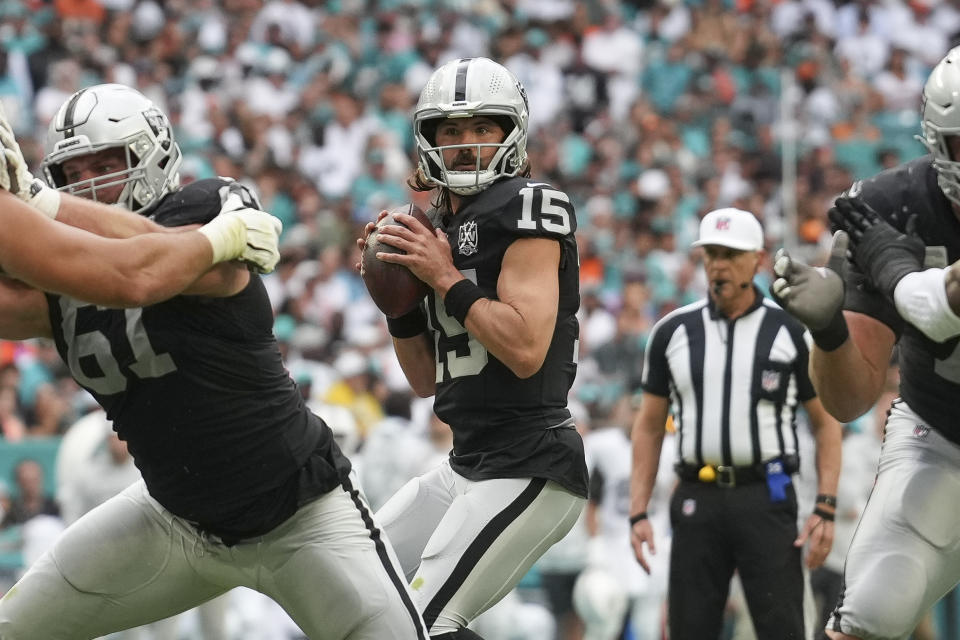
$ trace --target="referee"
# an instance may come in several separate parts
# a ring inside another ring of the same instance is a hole
[[[802,547],[808,541],[807,568],[819,567],[831,549],[841,450],[841,426],[824,411],[808,376],[808,337],[803,326],[763,295],[752,282],[763,257],[763,229],[751,213],[729,207],[709,212],[701,221],[699,238],[693,245],[703,247],[709,297],[663,316],[652,330],[645,355],[642,382],[643,394],[632,432],[633,465],[630,490],[632,543],[638,562],[649,572],[647,553],[655,553],[653,529],[645,512],[654,486],[669,408],[673,403],[678,445],[676,470],[680,480],[671,500],[670,515],[673,531],[668,594],[668,621],[671,640],[714,640],[720,635],[732,575],[738,570],[758,639],[804,639]],[[797,536],[797,500],[791,477],[799,468],[795,413],[802,402],[815,434],[818,493],[815,508]]]

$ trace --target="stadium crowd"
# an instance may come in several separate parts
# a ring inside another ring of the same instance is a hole
[[[826,213],[835,196],[854,180],[924,153],[918,141],[920,92],[929,70],[960,37],[960,0],[222,0],[0,0],[0,99],[30,164],[38,174],[47,124],[64,99],[83,86],[110,81],[136,87],[169,114],[184,154],[182,181],[229,175],[257,190],[265,208],[284,221],[281,264],[265,281],[275,313],[275,329],[291,373],[312,407],[334,427],[359,468],[369,499],[377,508],[400,484],[442,458],[450,448],[450,434],[431,416],[430,405],[414,399],[396,361],[385,325],[354,268],[359,230],[381,210],[411,201],[427,209],[429,196],[406,188],[416,162],[410,115],[430,70],[451,58],[489,56],[514,71],[530,95],[530,157],[537,176],[561,186],[575,201],[581,266],[580,361],[572,398],[581,425],[629,427],[648,331],[660,316],[703,295],[706,285],[691,246],[703,213],[730,205],[751,211],[762,219],[768,250],[786,245],[803,258],[822,262],[830,237]],[[60,439],[95,403],[73,382],[51,343],[0,342],[0,438],[10,443]],[[6,464],[3,527],[10,529],[36,516],[76,508],[55,502],[49,456],[39,466]],[[575,576],[592,560],[572,542],[549,553],[538,569],[543,576]],[[570,612],[555,611],[556,638],[580,637]],[[531,579],[531,586],[546,591],[564,581]],[[0,532],[0,545],[18,552],[15,539]],[[564,596],[539,600],[563,609]],[[850,429],[873,434],[872,422]]]

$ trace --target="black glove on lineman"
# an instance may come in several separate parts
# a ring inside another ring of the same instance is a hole
[[[925,256],[925,244],[916,233],[916,213],[907,222],[906,231],[902,233],[881,218],[871,206],[859,198],[840,196],[835,202],[835,206],[827,213],[834,228],[845,231],[850,237],[850,253],[853,260],[870,279],[876,288],[892,301],[896,285],[905,275],[922,270]]]

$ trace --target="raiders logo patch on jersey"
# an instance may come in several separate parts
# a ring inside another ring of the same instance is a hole
[[[458,250],[461,256],[469,256],[478,252],[478,244],[477,221],[468,221],[459,226],[458,237]]]

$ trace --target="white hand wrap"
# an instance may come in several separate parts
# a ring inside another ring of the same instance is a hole
[[[247,208],[228,211],[223,211],[209,223],[198,229],[210,241],[214,254],[214,264],[238,258],[253,265],[261,273],[271,273],[279,260],[279,236],[282,230],[282,223],[277,218],[263,211]]]
[[[48,217],[52,219],[56,219],[61,202],[61,196],[60,192],[47,186],[39,178],[34,178],[29,187],[30,198],[27,202]]]
[[[221,214],[197,230],[209,240],[213,250],[213,264],[238,258],[246,247],[246,226],[241,218],[226,214]]]
[[[947,270],[940,268],[932,268],[923,271],[910,273],[902,278],[897,284],[894,291],[894,301],[899,314],[908,322],[936,342],[942,342],[960,333],[960,318],[951,309],[947,300],[944,281]]]
[[[241,254],[240,259],[253,265],[259,273],[265,274],[273,271],[280,259],[279,248],[279,238],[283,228],[281,221],[269,213],[254,208],[244,208],[220,214],[239,217],[246,226],[246,246]]]

